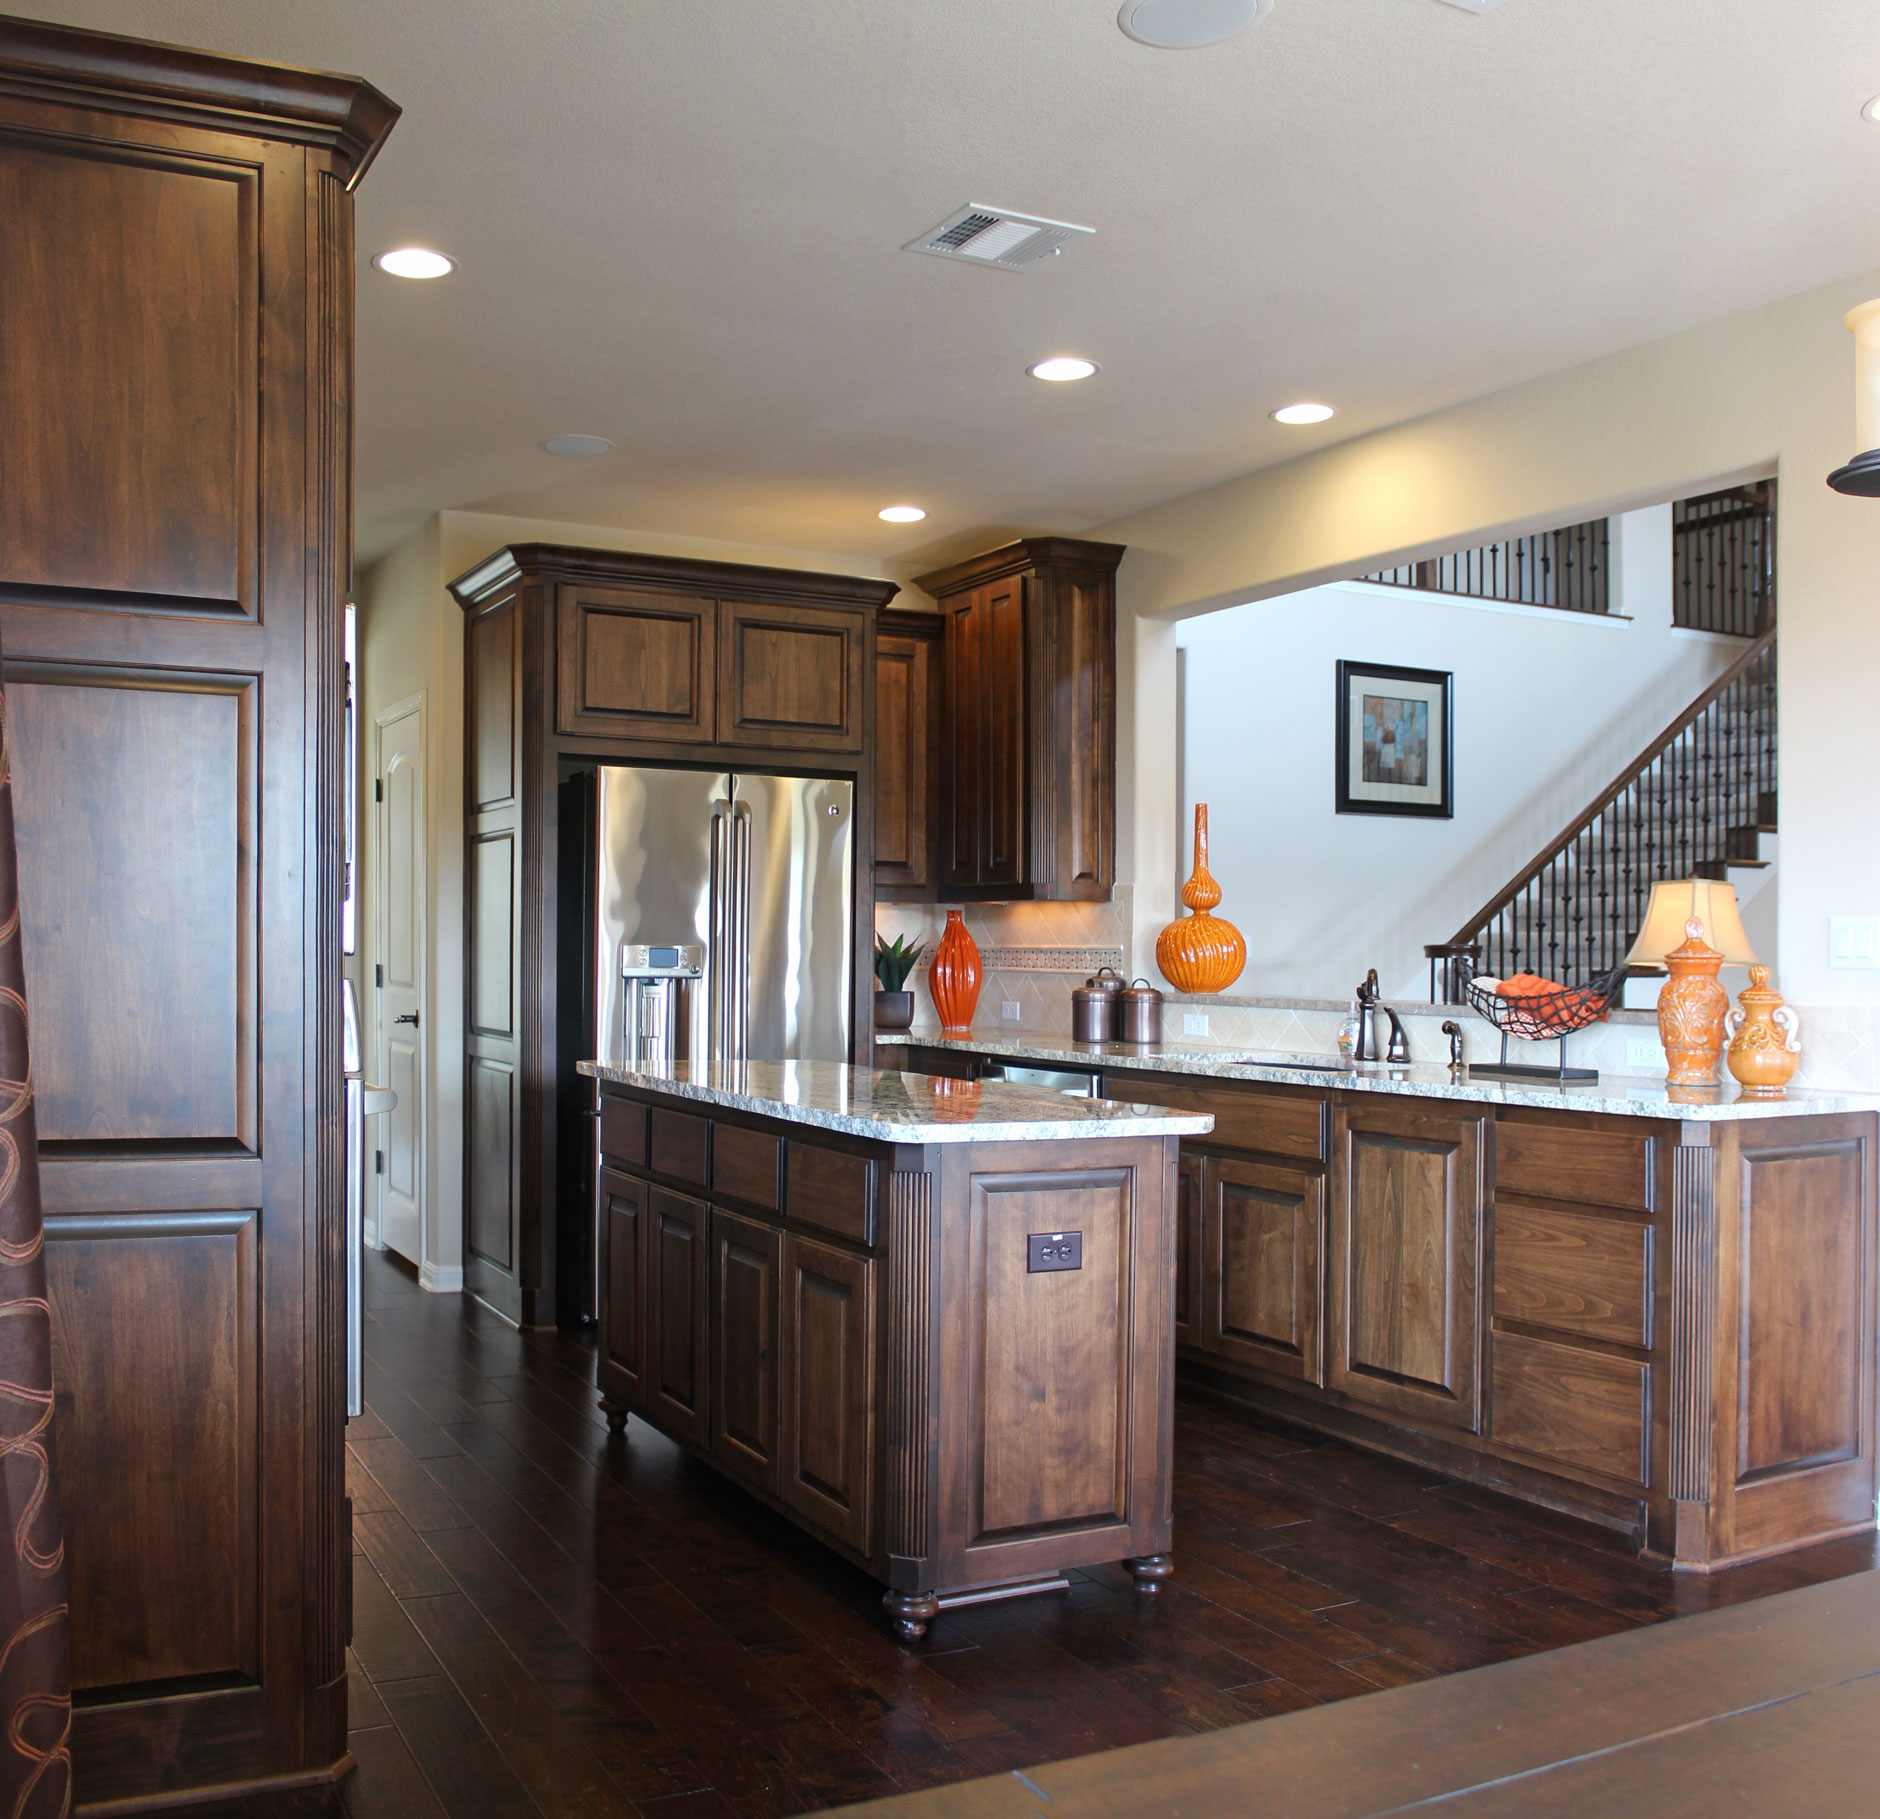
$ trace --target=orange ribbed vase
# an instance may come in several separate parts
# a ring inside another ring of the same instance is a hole
[[[930,970],[930,989],[945,1033],[969,1032],[981,987],[980,955],[959,910],[948,910],[945,929],[937,945]]]
[[[1194,870],[1179,896],[1193,914],[1168,925],[1158,939],[1156,955],[1159,969],[1178,992],[1211,993],[1223,991],[1239,977],[1246,963],[1246,942],[1234,925],[1209,913],[1221,901],[1222,891],[1207,869],[1208,847],[1207,805],[1198,803],[1195,813]]]

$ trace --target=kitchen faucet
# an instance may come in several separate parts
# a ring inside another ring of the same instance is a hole
[[[1406,1064],[1411,1060],[1406,1032],[1396,1012],[1390,1007],[1381,1003],[1381,993],[1376,968],[1371,968],[1356,993],[1359,1010],[1359,1027],[1353,1058],[1361,1062],[1385,1059],[1394,1064]],[[1380,1053],[1376,1013],[1381,1007],[1391,1026],[1387,1049]]]

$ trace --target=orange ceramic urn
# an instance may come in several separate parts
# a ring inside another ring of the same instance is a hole
[[[1702,919],[1693,916],[1685,924],[1686,940],[1665,957],[1669,977],[1658,1000],[1658,1025],[1668,1064],[1667,1080],[1671,1086],[1707,1086],[1715,1083],[1723,1036],[1723,1019],[1729,1008],[1729,995],[1717,978],[1724,956],[1705,942]]]
[[[936,948],[929,975],[930,989],[945,1032],[955,1034],[969,1032],[981,987],[980,955],[959,910],[948,910],[946,926]]]
[[[1780,993],[1769,985],[1770,969],[1759,964],[1749,967],[1750,985],[1739,995],[1738,1008],[1729,1012],[1725,1026],[1731,1037],[1725,1056],[1730,1073],[1740,1082],[1745,1096],[1781,1098],[1800,1061],[1799,1026],[1794,1012],[1786,1006]]]
[[[1195,813],[1194,871],[1179,895],[1192,914],[1165,927],[1157,941],[1157,966],[1178,992],[1211,993],[1223,991],[1238,978],[1246,962],[1246,942],[1236,927],[1210,913],[1221,900],[1221,890],[1207,869],[1208,847],[1207,805],[1198,803]]]

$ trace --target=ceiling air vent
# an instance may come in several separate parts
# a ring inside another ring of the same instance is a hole
[[[1090,228],[1034,217],[984,205],[970,204],[951,213],[937,227],[905,244],[905,250],[970,262],[1020,272],[1059,251],[1074,239],[1095,232]]]

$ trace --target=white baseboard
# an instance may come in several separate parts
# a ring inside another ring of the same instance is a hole
[[[420,1265],[419,1276],[420,1287],[427,1291],[437,1293],[460,1293],[464,1289],[462,1266],[441,1266],[427,1260]]]

